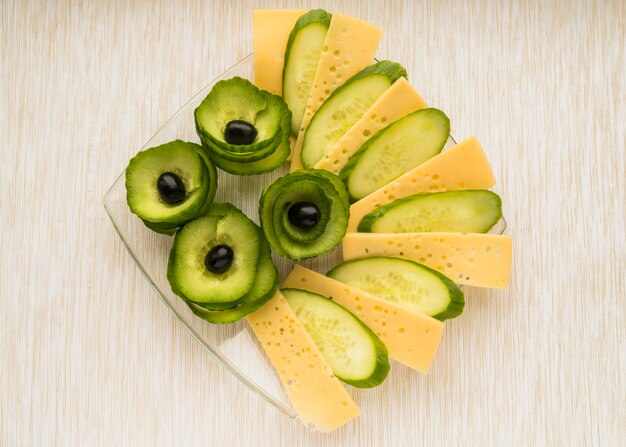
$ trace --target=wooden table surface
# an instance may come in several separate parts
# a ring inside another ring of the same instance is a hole
[[[276,2],[1,1],[1,31],[0,312],[0,445],[161,445],[258,446],[328,445],[373,446],[436,445],[624,445],[626,434],[626,11],[625,1],[362,1]],[[159,300],[125,250],[103,210],[102,196],[135,152],[178,107],[212,79],[251,52],[251,16],[254,8],[317,7],[359,16],[384,28],[379,55],[405,64],[411,80],[430,103],[449,114],[455,137],[479,136],[491,161],[514,243],[513,283],[504,292],[466,288],[466,313],[448,324],[440,350],[428,377],[401,368],[382,394],[361,400],[362,416],[333,434],[310,433],[297,421],[289,420],[242,385],[207,354]]]

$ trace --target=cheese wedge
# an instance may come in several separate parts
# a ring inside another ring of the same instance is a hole
[[[332,299],[349,310],[368,326],[378,336],[388,349],[390,357],[424,374],[428,371],[438,348],[444,327],[442,322],[426,315],[410,310],[392,302],[375,297],[367,293],[300,266],[296,264],[293,270],[285,282],[284,288],[297,288],[320,294]]]
[[[307,104],[300,131],[294,149],[291,162],[291,172],[303,168],[300,155],[305,130],[316,111],[335,89],[364,68],[372,63],[382,32],[380,28],[359,19],[338,13],[333,13],[330,25],[325,40],[325,45],[320,58]]]
[[[491,168],[479,142],[476,137],[470,137],[404,174],[384,187],[374,192],[353,204],[350,208],[350,217],[347,232],[356,232],[359,223],[364,216],[379,207],[400,198],[419,193],[472,189],[486,189],[496,184]]]
[[[277,372],[290,400],[303,423],[312,425],[320,431],[332,431],[359,415],[360,411],[339,380],[335,378],[331,369],[281,293],[277,292],[273,298],[260,309],[246,317]]]
[[[512,238],[508,235],[451,233],[403,233],[399,234],[365,233],[348,233],[343,241],[343,256],[345,260],[377,255],[404,258],[418,262],[439,271],[457,283],[480,287],[503,288],[508,286],[510,276],[512,252]]]
[[[410,84],[405,78],[401,77],[374,103],[361,119],[354,124],[339,140],[331,150],[316,164],[315,168],[327,170],[338,175],[351,156],[368,140],[379,131],[393,122],[413,112],[428,107],[421,96]]]
[[[254,84],[261,89],[267,90],[274,94],[282,96],[282,77],[285,52],[289,36],[298,18],[304,14],[307,10],[295,9],[285,9],[283,10],[254,10],[253,16]]]

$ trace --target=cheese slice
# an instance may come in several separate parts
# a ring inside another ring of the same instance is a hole
[[[376,133],[393,122],[413,112],[428,107],[421,96],[404,77],[400,77],[370,108],[361,119],[354,124],[338,141],[332,149],[316,164],[315,168],[327,170],[337,175],[355,152]]]
[[[312,425],[320,431],[331,431],[343,425],[358,415],[361,412],[341,383],[333,374],[331,367],[327,364],[319,350],[281,293],[277,292],[275,296],[260,309],[246,317],[253,330],[278,373],[281,381],[295,409],[303,423]]]
[[[338,13],[333,13],[328,31],[325,39],[324,48],[320,57],[300,129],[292,157],[291,166],[291,172],[303,168],[300,155],[305,130],[314,114],[335,89],[364,68],[372,63],[382,32],[380,28],[359,19]]]
[[[295,9],[285,9],[283,10],[254,10],[253,16],[254,83],[261,89],[269,91],[274,94],[282,96],[282,77],[285,52],[289,36],[298,18],[304,14],[307,10]]]
[[[350,217],[347,232],[355,232],[363,216],[381,206],[400,198],[419,193],[472,189],[486,189],[496,184],[491,168],[478,140],[474,137],[470,137],[446,151],[443,152],[404,174],[384,187],[374,192],[353,204],[350,208]]]
[[[313,292],[331,298],[336,302],[349,310],[368,326],[381,340],[387,348],[391,357],[397,361],[425,374],[431,365],[439,345],[443,330],[443,323],[431,317],[403,307],[395,303],[381,299],[362,291],[300,266],[296,264],[286,281],[284,287],[289,288],[297,288]]]
[[[415,261],[437,270],[460,284],[483,287],[504,288],[508,286],[511,268],[512,246],[512,238],[508,235],[451,233],[404,233],[398,234],[350,233],[343,239],[343,256],[345,260],[376,255],[398,257]]]

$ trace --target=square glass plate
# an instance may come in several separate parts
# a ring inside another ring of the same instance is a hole
[[[104,206],[116,230],[130,254],[153,287],[162,301],[200,344],[217,360],[247,386],[286,415],[293,418],[297,416],[291,405],[276,373],[245,319],[226,325],[213,325],[194,315],[184,302],[171,291],[166,277],[167,257],[174,239],[170,236],[160,235],[148,229],[129,209],[126,202],[125,178],[123,171],[118,177],[104,197]],[[216,82],[236,76],[252,79],[253,69],[253,56],[249,55],[201,90],[184,105],[145,143],[142,150],[177,139],[199,142],[194,126],[194,110],[206,96]],[[270,173],[250,176],[235,176],[220,170],[216,201],[232,203],[241,209],[253,220],[259,224],[258,207],[261,190],[288,171],[288,164]],[[300,264],[322,273],[326,272],[341,260],[341,250],[340,246],[332,252]],[[283,281],[295,262],[272,254],[273,258]],[[502,218],[489,233],[501,234],[507,226]],[[358,402],[358,396],[363,390],[349,389]],[[456,144],[451,137],[445,148]],[[371,394],[375,389],[363,391]]]

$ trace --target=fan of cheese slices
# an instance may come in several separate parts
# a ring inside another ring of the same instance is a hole
[[[314,312],[307,313],[306,305],[323,296],[348,311],[346,325],[353,316],[363,324],[353,329],[366,331],[376,343],[363,347],[426,374],[437,351],[446,320],[462,313],[464,301],[459,285],[496,288],[508,287],[512,246],[510,236],[487,233],[501,219],[501,201],[490,189],[495,183],[490,165],[477,138],[470,137],[442,151],[449,137],[449,121],[443,112],[429,107],[408,80],[405,69],[395,62],[374,60],[382,31],[372,24],[347,15],[319,10],[257,10],[254,14],[254,85],[282,97],[292,113],[292,139],[291,172],[307,169],[328,171],[342,179],[349,197],[349,216],[342,244],[344,262],[324,275],[296,264],[281,290],[266,305],[246,317],[276,370],[300,419],[322,431],[334,430],[359,415],[359,409],[341,382],[371,387],[383,380],[389,367],[384,361],[371,366],[372,372],[365,383],[332,365],[333,350],[347,349],[339,338],[336,347],[315,343],[320,319]],[[314,189],[318,184],[301,176]]]

